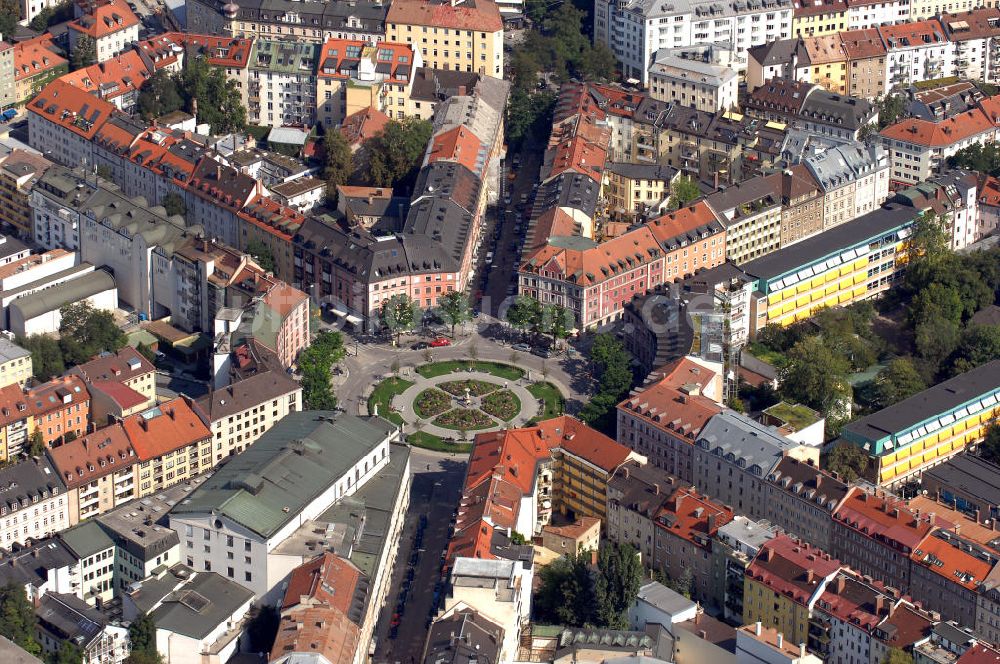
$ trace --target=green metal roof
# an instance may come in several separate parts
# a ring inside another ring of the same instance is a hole
[[[114,542],[95,521],[88,521],[62,532],[58,535],[77,557],[82,559],[115,546]]]
[[[187,498],[173,508],[171,515],[212,513],[225,516],[268,539],[318,496],[338,480],[361,459],[368,455],[396,429],[393,425],[377,417],[361,418],[329,411],[307,411],[289,414],[241,454],[231,459]]]

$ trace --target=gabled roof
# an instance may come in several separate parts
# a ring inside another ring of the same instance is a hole
[[[870,537],[893,545],[897,544],[905,550],[911,551],[917,548],[925,537],[938,526],[949,526],[942,519],[939,523],[926,515],[918,516],[907,508],[904,502],[874,496],[859,487],[853,487],[833,515],[834,519]]]
[[[172,400],[126,418],[122,423],[125,431],[140,460],[144,461],[156,458],[200,441],[211,438],[212,432],[199,411],[195,409],[192,401],[186,397],[180,396]]]
[[[69,29],[85,34],[95,39],[100,39],[138,25],[139,20],[126,3],[119,0],[111,0],[106,4],[92,7],[90,11],[68,23]]]
[[[978,107],[939,122],[913,118],[907,118],[884,129],[879,133],[883,138],[896,140],[929,148],[953,145],[974,136],[995,131],[995,123]]]
[[[350,145],[359,145],[368,139],[381,133],[390,120],[386,114],[372,106],[355,112],[345,118],[339,129],[341,133]]]
[[[397,0],[391,3],[386,18],[386,23],[407,25],[430,26],[442,28],[494,32],[501,31],[503,26],[499,10],[493,0],[468,0],[454,4],[446,0]]]
[[[97,479],[129,467],[139,460],[121,423],[115,423],[47,451],[62,481],[70,488],[84,486]]]
[[[55,48],[50,34],[46,33],[38,37],[14,44],[14,56],[15,80],[19,81],[39,75],[68,64],[67,60],[53,50]]]
[[[348,560],[340,557],[331,552],[326,552],[292,570],[281,606],[282,611],[296,608],[321,605],[332,608],[344,614],[349,613],[358,583],[363,577],[362,572]]]
[[[843,568],[841,562],[808,543],[791,538],[783,534],[779,534],[770,540],[764,543],[746,571],[746,576],[769,588],[776,594],[787,597],[801,605],[807,605],[821,587],[821,583],[832,576]]]
[[[996,552],[975,545],[949,532],[937,531],[933,535],[926,537],[910,555],[911,560],[916,564],[922,565],[932,572],[943,578],[945,582],[957,584],[969,591],[976,591],[990,573],[1000,557]]]
[[[154,372],[155,368],[152,363],[131,346],[126,346],[115,353],[102,353],[89,361],[71,368],[67,371],[67,375],[78,375],[87,381],[111,381],[122,382]]]
[[[88,140],[92,139],[98,130],[115,111],[115,106],[92,95],[60,79],[56,79],[49,83],[28,105],[28,110],[47,120]]]
[[[38,417],[55,410],[61,409],[71,404],[78,404],[87,402],[90,398],[89,392],[83,380],[75,376],[64,376],[55,378],[28,390],[25,395],[25,399],[32,414]]]

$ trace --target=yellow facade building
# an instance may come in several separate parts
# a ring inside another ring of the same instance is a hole
[[[646,458],[589,427],[581,427],[561,440],[559,446],[553,449],[556,495],[556,501],[562,514],[571,514],[575,517],[594,517],[602,520],[606,519],[607,491],[608,481],[623,464],[631,460],[644,464]]]
[[[799,67],[806,67],[809,75],[804,79],[837,94],[846,94],[848,87],[848,56],[839,33],[806,38],[802,41],[806,56],[806,63],[800,63]]]
[[[477,73],[502,79],[504,71],[503,38],[503,24],[497,5],[491,0],[466,0],[451,3],[438,0],[395,0],[391,5],[386,18],[386,41],[410,45],[421,52],[425,67]]]
[[[670,187],[673,179],[679,175],[678,170],[659,164],[611,163],[606,166],[604,174],[604,193],[608,204],[608,208],[612,213],[627,216],[647,212],[657,213],[670,196]]]
[[[818,4],[810,3],[806,0],[795,0],[792,22],[792,36],[802,38],[837,34],[839,32],[847,30],[847,6],[845,2],[822,2]]]

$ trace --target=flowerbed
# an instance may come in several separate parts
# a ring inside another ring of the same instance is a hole
[[[483,398],[481,407],[484,412],[506,422],[517,416],[521,409],[520,399],[510,390],[500,389],[489,394]]]
[[[419,393],[414,400],[414,409],[418,417],[423,419],[434,417],[449,410],[451,406],[452,399],[450,395],[438,389],[430,388]]]
[[[432,423],[447,428],[458,430],[474,430],[488,428],[496,424],[491,418],[481,411],[477,409],[472,409],[456,408],[445,413],[437,417]]]
[[[478,380],[461,380],[457,381],[449,381],[444,383],[440,383],[437,387],[453,395],[460,397],[464,397],[468,388],[470,395],[478,397],[488,394],[497,390],[499,386],[495,384]]]

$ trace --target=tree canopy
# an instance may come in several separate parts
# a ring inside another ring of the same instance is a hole
[[[828,415],[838,410],[838,406],[845,402],[850,404],[851,389],[846,379],[850,364],[844,356],[837,353],[818,336],[804,338],[794,345],[787,355],[788,363],[783,372],[780,380],[782,393],[795,401]]]
[[[868,467],[869,457],[860,447],[847,443],[840,443],[833,448],[822,463],[822,467],[829,472],[838,474],[843,481],[849,483],[863,476]]]
[[[595,336],[590,355],[591,362],[598,384],[596,393],[584,406],[579,415],[581,419],[591,426],[610,435],[614,435],[616,423],[616,406],[627,394],[631,388],[634,377],[631,366],[631,357],[620,340],[613,335],[604,333]]]
[[[670,188],[671,193],[668,204],[671,209],[677,209],[684,206],[702,196],[702,193],[696,182],[690,176],[680,176],[671,183]]]
[[[97,63],[97,54],[96,43],[94,39],[87,35],[82,35],[78,39],[76,44],[72,50],[70,56],[70,70],[75,71]]]
[[[11,582],[0,589],[0,635],[2,635],[32,655],[40,655],[42,650],[35,638],[35,631],[36,617],[33,609],[26,596],[24,586]]]
[[[988,143],[976,142],[958,151],[948,158],[948,166],[982,172],[995,177],[1000,176],[1000,147],[992,142]]]
[[[470,310],[468,297],[463,292],[455,291],[450,291],[438,299],[438,308],[445,320],[450,325],[452,335],[454,336],[456,326],[470,319]]]
[[[160,69],[140,89],[137,101],[138,111],[143,118],[150,120],[183,108],[185,103],[180,91],[176,77],[165,69]]]
[[[336,407],[337,401],[330,384],[332,367],[345,357],[346,353],[341,333],[333,331],[319,334],[308,347],[300,353],[297,363],[302,375],[303,398],[307,408],[315,410],[330,410]]]
[[[401,334],[413,328],[418,318],[417,313],[419,309],[415,302],[408,296],[404,294],[397,294],[383,301],[379,316],[381,324],[394,335],[397,344]]]
[[[64,305],[60,310],[61,316],[59,345],[66,365],[82,364],[101,352],[106,351],[114,353],[126,345],[128,339],[115,322],[112,312],[94,309],[87,301]]]
[[[156,626],[148,614],[141,614],[129,626],[129,635],[131,643],[131,654],[125,664],[163,664],[164,659],[157,649],[156,642]]]
[[[374,186],[379,186],[408,188],[412,186],[421,163],[426,146],[432,135],[432,127],[431,122],[414,117],[410,117],[400,120],[393,120],[387,123],[382,132],[366,140],[364,145],[369,161],[368,176]]]
[[[332,127],[326,131],[323,142],[324,152],[324,178],[327,182],[329,192],[335,191],[336,186],[346,184],[354,169],[352,150],[350,146],[340,131]]]
[[[245,251],[259,264],[262,269],[273,274],[276,270],[276,264],[273,252],[265,243],[256,238],[252,238],[246,243]]]

